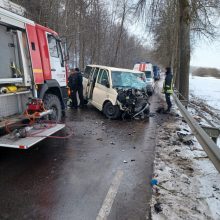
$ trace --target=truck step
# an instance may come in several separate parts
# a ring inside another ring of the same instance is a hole
[[[44,123],[46,124],[41,125],[42,128],[41,129],[33,127],[28,130],[27,137],[22,138],[20,137],[14,137],[16,136],[12,134],[8,134],[0,137],[0,147],[4,147],[22,149],[27,149],[53,134],[62,129],[65,127],[65,124],[53,124],[53,125]]]

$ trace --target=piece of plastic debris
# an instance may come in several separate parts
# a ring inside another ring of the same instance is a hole
[[[184,132],[177,132],[177,136],[178,135],[180,141],[187,145],[193,145],[194,144],[193,141],[194,135],[192,134],[188,134]]]
[[[121,150],[123,152],[126,150]]]
[[[131,159],[131,162],[134,162],[135,160],[136,159]]]
[[[155,113],[151,113],[150,112],[149,117],[155,117]]]
[[[154,186],[154,185],[158,185],[158,180],[156,179],[152,179],[151,181],[151,185]]]
[[[125,161],[124,159],[123,163],[127,163],[126,159]]]
[[[164,113],[165,110],[164,107],[160,107],[155,111],[160,114]]]
[[[162,211],[161,202],[160,204],[159,202],[155,204],[154,207],[156,213],[158,213]]]

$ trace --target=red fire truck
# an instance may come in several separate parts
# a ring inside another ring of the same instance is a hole
[[[8,147],[26,149],[45,138],[63,128],[64,124],[57,123],[60,121],[62,114],[66,107],[66,102],[68,97],[67,92],[67,71],[65,61],[65,53],[58,34],[54,31],[46,27],[39,25],[23,16],[25,9],[18,5],[6,0],[0,0],[0,136],[0,147]]]

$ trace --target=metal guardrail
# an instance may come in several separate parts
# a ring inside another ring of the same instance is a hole
[[[200,126],[196,121],[189,113],[186,109],[182,104],[175,94],[173,94],[174,101],[175,101],[182,115],[185,119],[192,131],[192,132],[195,136],[200,144],[203,148],[206,153],[218,171],[220,172],[220,149],[213,141],[208,135]]]

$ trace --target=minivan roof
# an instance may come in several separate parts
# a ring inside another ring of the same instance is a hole
[[[121,71],[132,72],[139,73],[143,73],[143,72],[135,70],[122,68],[111,67],[107,66],[98,65],[90,64],[92,65],[88,65],[86,66],[94,67],[103,68],[113,71]]]

